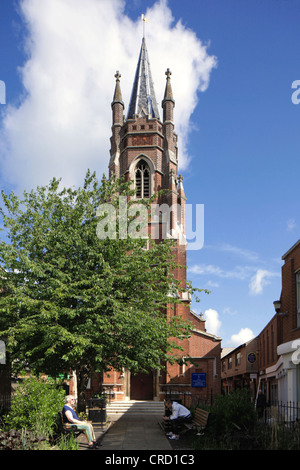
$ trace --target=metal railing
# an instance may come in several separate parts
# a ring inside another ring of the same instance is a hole
[[[169,399],[180,402],[180,403],[189,408],[189,407],[208,406],[212,405],[213,401],[213,392],[208,393],[203,396],[197,394],[193,394],[193,393],[189,391],[185,391],[171,388],[172,387],[165,387],[164,394],[165,392],[165,399]]]
[[[288,401],[290,402],[279,402],[265,408],[263,418],[266,424],[273,425],[273,424],[282,425],[286,427],[293,428],[296,426],[300,426],[300,403],[294,402]]]

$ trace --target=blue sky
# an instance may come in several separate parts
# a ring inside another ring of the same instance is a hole
[[[300,78],[299,55],[300,33],[300,2],[296,0],[191,0],[147,1],[97,0],[28,0],[20,1],[0,0],[0,79],[6,84],[6,104],[0,104],[0,188],[20,190],[47,183],[53,176],[62,177],[66,185],[80,184],[87,168],[97,171],[99,176],[107,170],[111,129],[111,102],[114,86],[114,72],[120,69],[123,98],[127,107],[141,43],[142,25],[140,18],[143,12],[148,18],[146,37],[157,98],[160,104],[165,83],[164,71],[170,66],[175,102],[175,126],[180,137],[181,167],[188,204],[204,204],[204,247],[197,251],[188,251],[188,276],[197,287],[210,289],[210,295],[202,295],[200,304],[192,305],[195,311],[203,313],[207,319],[207,330],[221,337],[223,346],[235,346],[259,334],[274,314],[273,301],[280,297],[282,256],[299,238],[300,106],[292,103],[292,83]]]

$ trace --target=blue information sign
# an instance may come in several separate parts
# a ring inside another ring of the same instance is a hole
[[[206,373],[192,373],[192,387],[206,387]]]

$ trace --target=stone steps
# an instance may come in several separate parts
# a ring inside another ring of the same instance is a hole
[[[113,401],[107,404],[106,410],[108,419],[112,420],[117,419],[125,414],[129,416],[137,416],[156,415],[162,417],[164,414],[164,402],[156,401],[131,400],[129,401]]]

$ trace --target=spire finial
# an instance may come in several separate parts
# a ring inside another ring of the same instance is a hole
[[[165,74],[167,77],[167,79],[170,79],[170,77],[172,74],[171,70],[168,68],[165,73]]]
[[[145,23],[148,23],[148,19],[146,18],[144,14],[142,14],[143,28],[143,38],[145,38]]]
[[[116,82],[114,94],[112,105],[115,103],[121,103],[123,106],[124,107],[121,90],[120,83],[121,74],[120,74],[118,70],[115,75],[114,75],[116,79]]]
[[[164,100],[173,100],[173,94],[171,84],[171,80],[170,78],[172,74],[171,70],[168,68],[165,73],[166,77],[166,86],[165,91]]]

